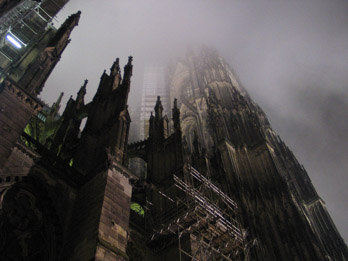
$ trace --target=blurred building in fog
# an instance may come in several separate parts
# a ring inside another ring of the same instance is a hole
[[[165,114],[169,113],[168,112],[169,104],[169,90],[168,86],[166,82],[166,67],[161,65],[146,65],[144,68],[144,73],[142,89],[140,116],[140,123],[141,121],[140,130],[140,139],[144,139],[148,136],[149,126],[148,120],[150,116],[153,111],[154,104],[155,104],[158,96],[161,96],[163,105],[165,109]]]

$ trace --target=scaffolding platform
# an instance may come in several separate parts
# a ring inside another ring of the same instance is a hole
[[[174,186],[182,192],[184,197],[174,199],[164,193],[159,191],[161,197],[175,205],[177,210],[176,217],[167,222],[161,223],[150,237],[151,242],[163,242],[163,240],[172,237],[177,238],[179,247],[180,255],[185,255],[194,260],[241,260],[245,261],[248,260],[248,249],[250,244],[247,243],[246,232],[238,221],[238,207],[236,203],[209,180],[187,163],[184,167],[184,173],[183,178],[173,174]],[[189,235],[193,247],[189,253],[186,249],[181,248],[181,240],[184,235]]]

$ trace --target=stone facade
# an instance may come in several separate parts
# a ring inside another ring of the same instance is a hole
[[[199,54],[188,54],[185,60],[180,61],[172,71],[171,78],[171,98],[178,97],[180,106],[182,132],[188,144],[188,160],[198,168],[204,169],[197,159],[202,158],[202,148],[206,156],[208,172],[214,182],[220,185],[229,196],[236,201],[241,209],[241,220],[244,227],[248,228],[250,237],[257,239],[258,243],[251,250],[251,260],[346,260],[348,256],[347,247],[340,236],[327,211],[323,202],[317,194],[305,170],[297,161],[293,154],[272,129],[263,111],[253,102],[232,70],[218,55],[214,50],[203,48]],[[196,146],[198,142],[201,149]]]
[[[84,104],[87,82],[82,86],[75,100],[71,98],[63,114],[56,123],[56,130],[52,136],[47,138],[50,142],[40,143],[41,138],[23,133],[15,148],[11,150],[11,156],[5,162],[3,170],[10,177],[1,183],[1,237],[9,239],[1,242],[1,259],[27,260],[129,260],[126,250],[129,231],[129,221],[132,192],[132,181],[137,178],[124,167],[130,119],[127,109],[127,102],[132,72],[132,58],[130,57],[122,78],[117,58],[108,74],[104,73],[94,100],[88,104]],[[87,117],[87,124],[80,138],[79,125],[83,117]],[[55,115],[60,97],[47,116]],[[25,234],[22,244],[18,241]],[[98,135],[101,130],[105,135]],[[53,121],[46,121],[48,125]],[[30,208],[24,206],[29,203]],[[44,242],[46,236],[48,241]]]

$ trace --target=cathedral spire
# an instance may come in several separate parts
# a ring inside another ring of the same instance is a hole
[[[133,57],[131,56],[128,57],[128,62],[124,67],[124,71],[122,83],[120,89],[120,96],[122,101],[121,101],[120,105],[122,109],[127,109],[128,97],[129,92],[130,90],[130,86],[132,73],[133,65],[132,66]],[[120,77],[119,79],[117,75],[116,76],[114,80],[114,84],[118,85],[119,82],[120,84]]]
[[[77,99],[78,101],[79,97],[83,98],[86,93],[86,87],[88,83],[88,79],[84,80],[84,82],[83,87],[82,85],[77,95]]]
[[[84,105],[84,97],[86,93],[86,87],[88,83],[88,82],[87,78],[84,82],[83,87],[82,85],[77,95],[76,101],[77,107],[76,105],[77,109],[78,109]]]
[[[110,76],[113,82],[112,83],[112,87],[111,89],[112,91],[117,89],[119,87],[121,80],[121,75],[119,63],[119,58],[116,58],[116,61],[115,61],[110,69]]]
[[[161,119],[162,118],[163,108],[160,98],[160,96],[157,96],[157,99],[156,104],[154,110],[155,108],[155,116],[157,119]]]
[[[125,65],[124,70],[123,82],[121,83],[126,84],[130,84],[130,81],[132,74],[133,65],[132,64],[133,58],[134,57],[130,56],[128,58],[128,63]]]
[[[70,41],[69,37],[71,33],[75,26],[77,26],[80,18],[81,12],[79,11],[68,18],[58,30],[53,37],[46,46],[46,47],[35,59],[30,65],[27,70],[20,79],[18,83],[21,88],[25,89],[29,93],[35,97],[41,92],[47,79],[56,65],[60,59],[61,55]]]
[[[130,88],[130,78],[132,74],[132,57],[129,57],[128,62],[124,68],[124,79],[120,84],[119,65],[118,57],[110,69],[110,75],[103,73],[97,92],[94,97],[92,102],[88,106],[88,116],[86,124],[81,136],[80,144],[75,154],[74,162],[74,166],[79,169],[82,173],[87,173],[96,169],[104,165],[107,160],[112,160],[121,164],[124,164],[126,157],[126,151],[128,139],[129,127],[131,120],[127,108],[128,95]]]
[[[58,51],[62,51],[66,46],[68,44],[69,40],[68,40],[71,33],[75,26],[77,26],[79,22],[81,14],[81,11],[78,11],[78,12],[69,16],[58,30],[56,34],[52,39],[48,45],[48,46],[52,46],[57,47]]]
[[[116,61],[115,61],[110,69],[110,76],[114,76],[119,73],[120,73],[119,58],[116,58]]]
[[[57,115],[58,112],[60,108],[60,104],[63,96],[64,96],[64,92],[61,92],[57,100],[52,106],[50,113],[53,116]]]

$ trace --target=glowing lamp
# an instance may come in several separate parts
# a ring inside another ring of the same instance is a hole
[[[22,46],[14,37],[9,34],[7,34],[6,38],[17,48],[22,48]]]

